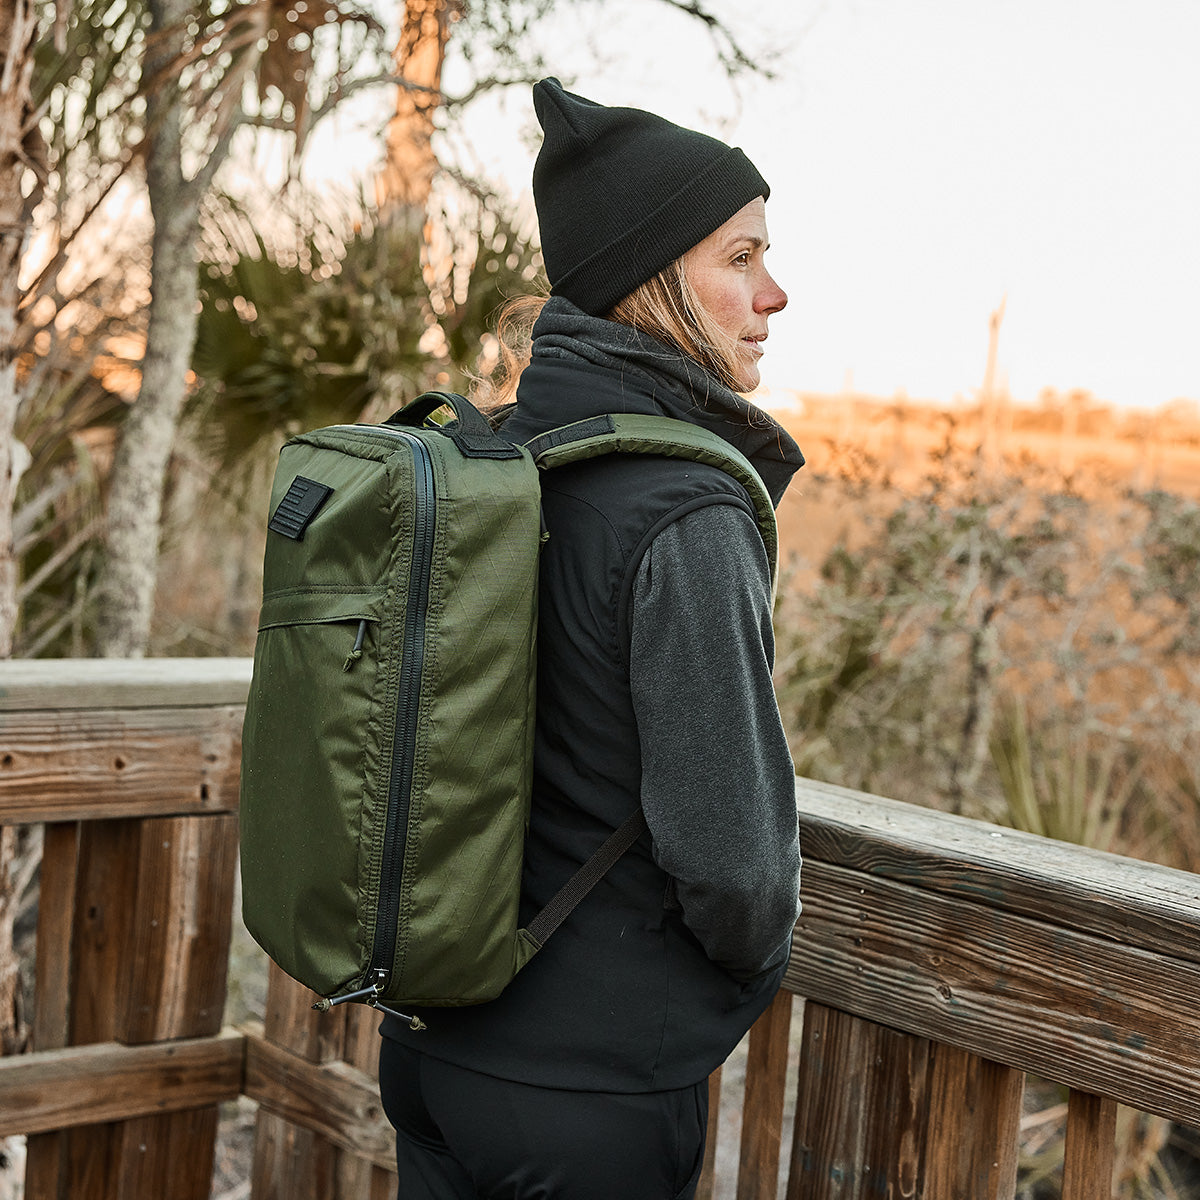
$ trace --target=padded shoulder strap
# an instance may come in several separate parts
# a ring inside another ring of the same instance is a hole
[[[746,457],[718,435],[702,427],[673,418],[643,414],[609,414],[588,419],[548,431],[524,444],[539,468],[545,470],[612,453],[628,453],[678,458],[709,464],[723,470],[745,488],[754,506],[758,525],[768,557],[772,587],[777,579],[778,539],[774,509],[764,484]]]

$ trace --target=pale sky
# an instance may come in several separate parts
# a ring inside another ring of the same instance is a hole
[[[768,387],[837,392],[850,377],[857,391],[949,401],[978,389],[985,367],[988,314],[1006,299],[998,366],[1018,402],[1034,402],[1042,387],[1081,387],[1120,407],[1156,407],[1183,396],[1200,401],[1200,0],[756,0],[710,0],[752,47],[782,48],[775,81],[743,85],[740,103],[725,85],[702,32],[655,0],[607,0],[601,5],[563,6],[542,36],[552,71],[574,76],[573,89],[601,102],[648,108],[742,146],[770,183],[771,268],[791,297],[787,311],[773,318],[762,375]],[[518,89],[475,116],[471,132],[482,166],[526,202],[537,130],[527,89]],[[599,64],[584,42],[590,36],[605,59]],[[325,133],[345,143],[346,126]]]

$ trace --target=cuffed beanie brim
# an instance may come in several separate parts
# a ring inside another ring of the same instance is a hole
[[[766,182],[741,150],[638,109],[605,107],[563,90],[557,80],[547,78],[533,87],[535,109],[546,135],[532,176],[544,259],[553,293],[566,297],[588,314],[600,315],[697,244],[755,198],[770,196]]]

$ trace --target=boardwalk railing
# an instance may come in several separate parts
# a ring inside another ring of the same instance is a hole
[[[1099,1200],[1110,1196],[1116,1102],[1200,1126],[1200,880],[1191,875],[806,781],[798,781],[805,897],[784,990],[750,1034],[743,1094],[712,1081],[710,1161],[729,1126],[741,1126],[735,1164],[709,1162],[700,1194],[749,1200],[919,1197],[934,1200],[1011,1200],[1016,1180],[1018,1131],[1025,1072],[1070,1088],[1063,1196]],[[257,1200],[392,1200],[391,1136],[374,1088],[375,1018],[367,1009],[314,1015],[307,992],[273,971],[262,1026],[222,1029],[236,855],[238,736],[249,671],[246,659],[0,663],[0,822],[45,824],[30,1053],[0,1061],[0,1135],[28,1134],[27,1199],[207,1200],[220,1102],[249,1095],[259,1106],[251,1195]]]

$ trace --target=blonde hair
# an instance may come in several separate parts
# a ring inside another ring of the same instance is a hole
[[[735,391],[740,390],[734,342],[719,326],[695,294],[687,278],[681,256],[620,301],[606,314],[606,318],[645,333],[699,363],[723,385]],[[494,409],[514,402],[521,374],[531,359],[532,329],[548,297],[541,295],[515,297],[505,304],[498,323],[499,360],[486,380],[476,381],[484,386],[476,401],[481,408]]]
[[[721,328],[696,296],[688,280],[681,256],[616,304],[608,315],[609,319],[632,327],[673,347],[702,366],[722,384],[734,391],[740,390],[734,342]]]

